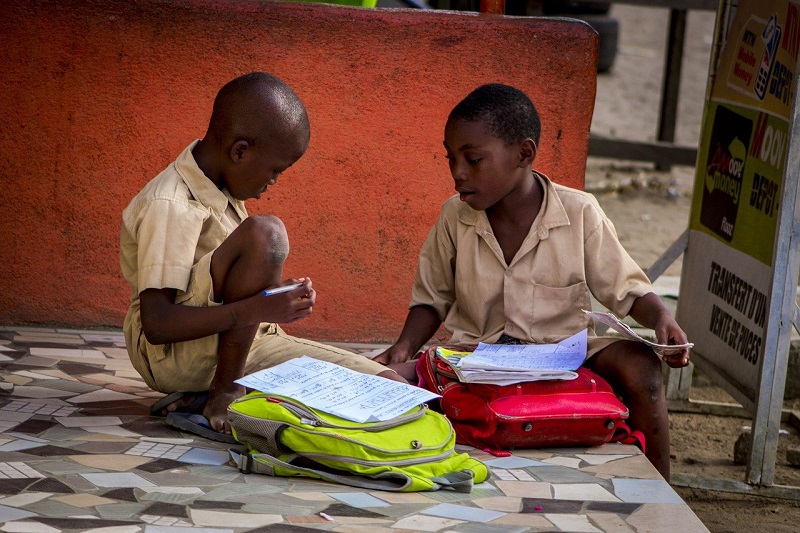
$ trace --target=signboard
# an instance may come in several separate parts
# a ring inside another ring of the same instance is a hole
[[[719,56],[719,60],[706,104],[699,148],[689,229],[689,242],[684,261],[677,317],[695,347],[694,352],[701,370],[707,364],[732,387],[732,394],[745,405],[752,407],[758,397],[760,373],[764,360],[772,290],[775,273],[776,249],[782,209],[794,209],[795,200],[793,192],[786,198],[785,180],[797,89],[798,53],[800,46],[800,0],[740,0]]]

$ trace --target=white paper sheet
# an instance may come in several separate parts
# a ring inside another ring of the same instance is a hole
[[[610,327],[623,335],[627,339],[641,342],[651,347],[656,354],[660,357],[671,354],[679,353],[685,348],[692,348],[695,344],[689,343],[678,345],[664,345],[655,343],[641,337],[626,324],[611,313],[605,312],[594,312],[583,310],[589,317]]]
[[[565,370],[574,371],[582,364],[586,357],[587,345],[587,329],[580,332],[556,344],[525,344],[513,345],[480,343],[477,349],[470,355],[462,358],[459,363],[459,368],[464,369],[534,370]]]
[[[414,407],[439,396],[427,390],[377,376],[364,374],[324,361],[303,356],[235,380],[238,384],[267,393],[290,397],[318,410],[360,423],[389,420],[404,413]]]

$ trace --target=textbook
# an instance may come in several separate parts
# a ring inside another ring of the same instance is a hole
[[[478,383],[504,385],[528,381],[561,379],[568,380],[577,378],[576,371],[584,361],[586,354],[587,329],[557,344],[528,344],[512,345],[480,343],[474,351],[461,351],[440,347],[435,349],[435,357],[447,365],[459,381],[466,383]]]

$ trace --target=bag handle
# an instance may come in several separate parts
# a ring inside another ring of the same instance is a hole
[[[361,488],[376,490],[401,491],[411,485],[412,481],[410,477],[400,473],[390,473],[393,481],[389,479],[369,478],[361,476],[354,476],[340,475],[330,472],[293,465],[268,454],[262,453],[254,454],[240,453],[233,449],[229,449],[229,453],[233,461],[242,473],[249,473],[253,472],[272,476],[276,476],[274,467],[280,467],[295,472],[309,474],[324,480]],[[396,481],[403,479],[404,483],[400,484]],[[387,478],[391,476],[383,476]]]

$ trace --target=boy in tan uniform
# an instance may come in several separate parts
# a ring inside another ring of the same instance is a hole
[[[243,200],[257,198],[306,152],[311,133],[305,108],[293,91],[279,79],[266,73],[252,73],[232,80],[217,93],[206,136],[187,147],[177,160],[144,187],[123,212],[121,239],[121,269],[131,288],[131,303],[123,326],[131,362],[151,388],[172,394],[156,404],[158,414],[194,409],[203,413],[211,430],[201,434],[230,441],[226,407],[245,390],[233,381],[248,373],[303,355],[330,361],[358,371],[404,381],[395,372],[364,357],[338,349],[286,335],[278,325],[309,317],[317,297],[309,278],[282,280],[283,265],[290,248],[284,224],[273,215],[248,217]],[[264,289],[301,283],[297,289],[264,297]]]
[[[444,145],[458,195],[446,201],[421,250],[409,314],[397,343],[375,359],[391,365],[411,360],[443,322],[454,343],[555,343],[589,327],[588,353],[585,365],[609,381],[630,409],[629,425],[645,434],[647,456],[665,479],[669,479],[669,428],[660,361],[653,351],[641,343],[594,335],[592,321],[581,311],[591,309],[590,294],[618,316],[630,315],[642,325],[653,328],[660,344],[686,344],[686,336],[654,292],[646,276],[620,245],[612,225],[590,194],[555,184],[532,168],[541,129],[535,106],[523,92],[505,85],[491,84],[477,88],[452,110],[446,125]],[[663,358],[672,367],[688,365],[688,349]]]

